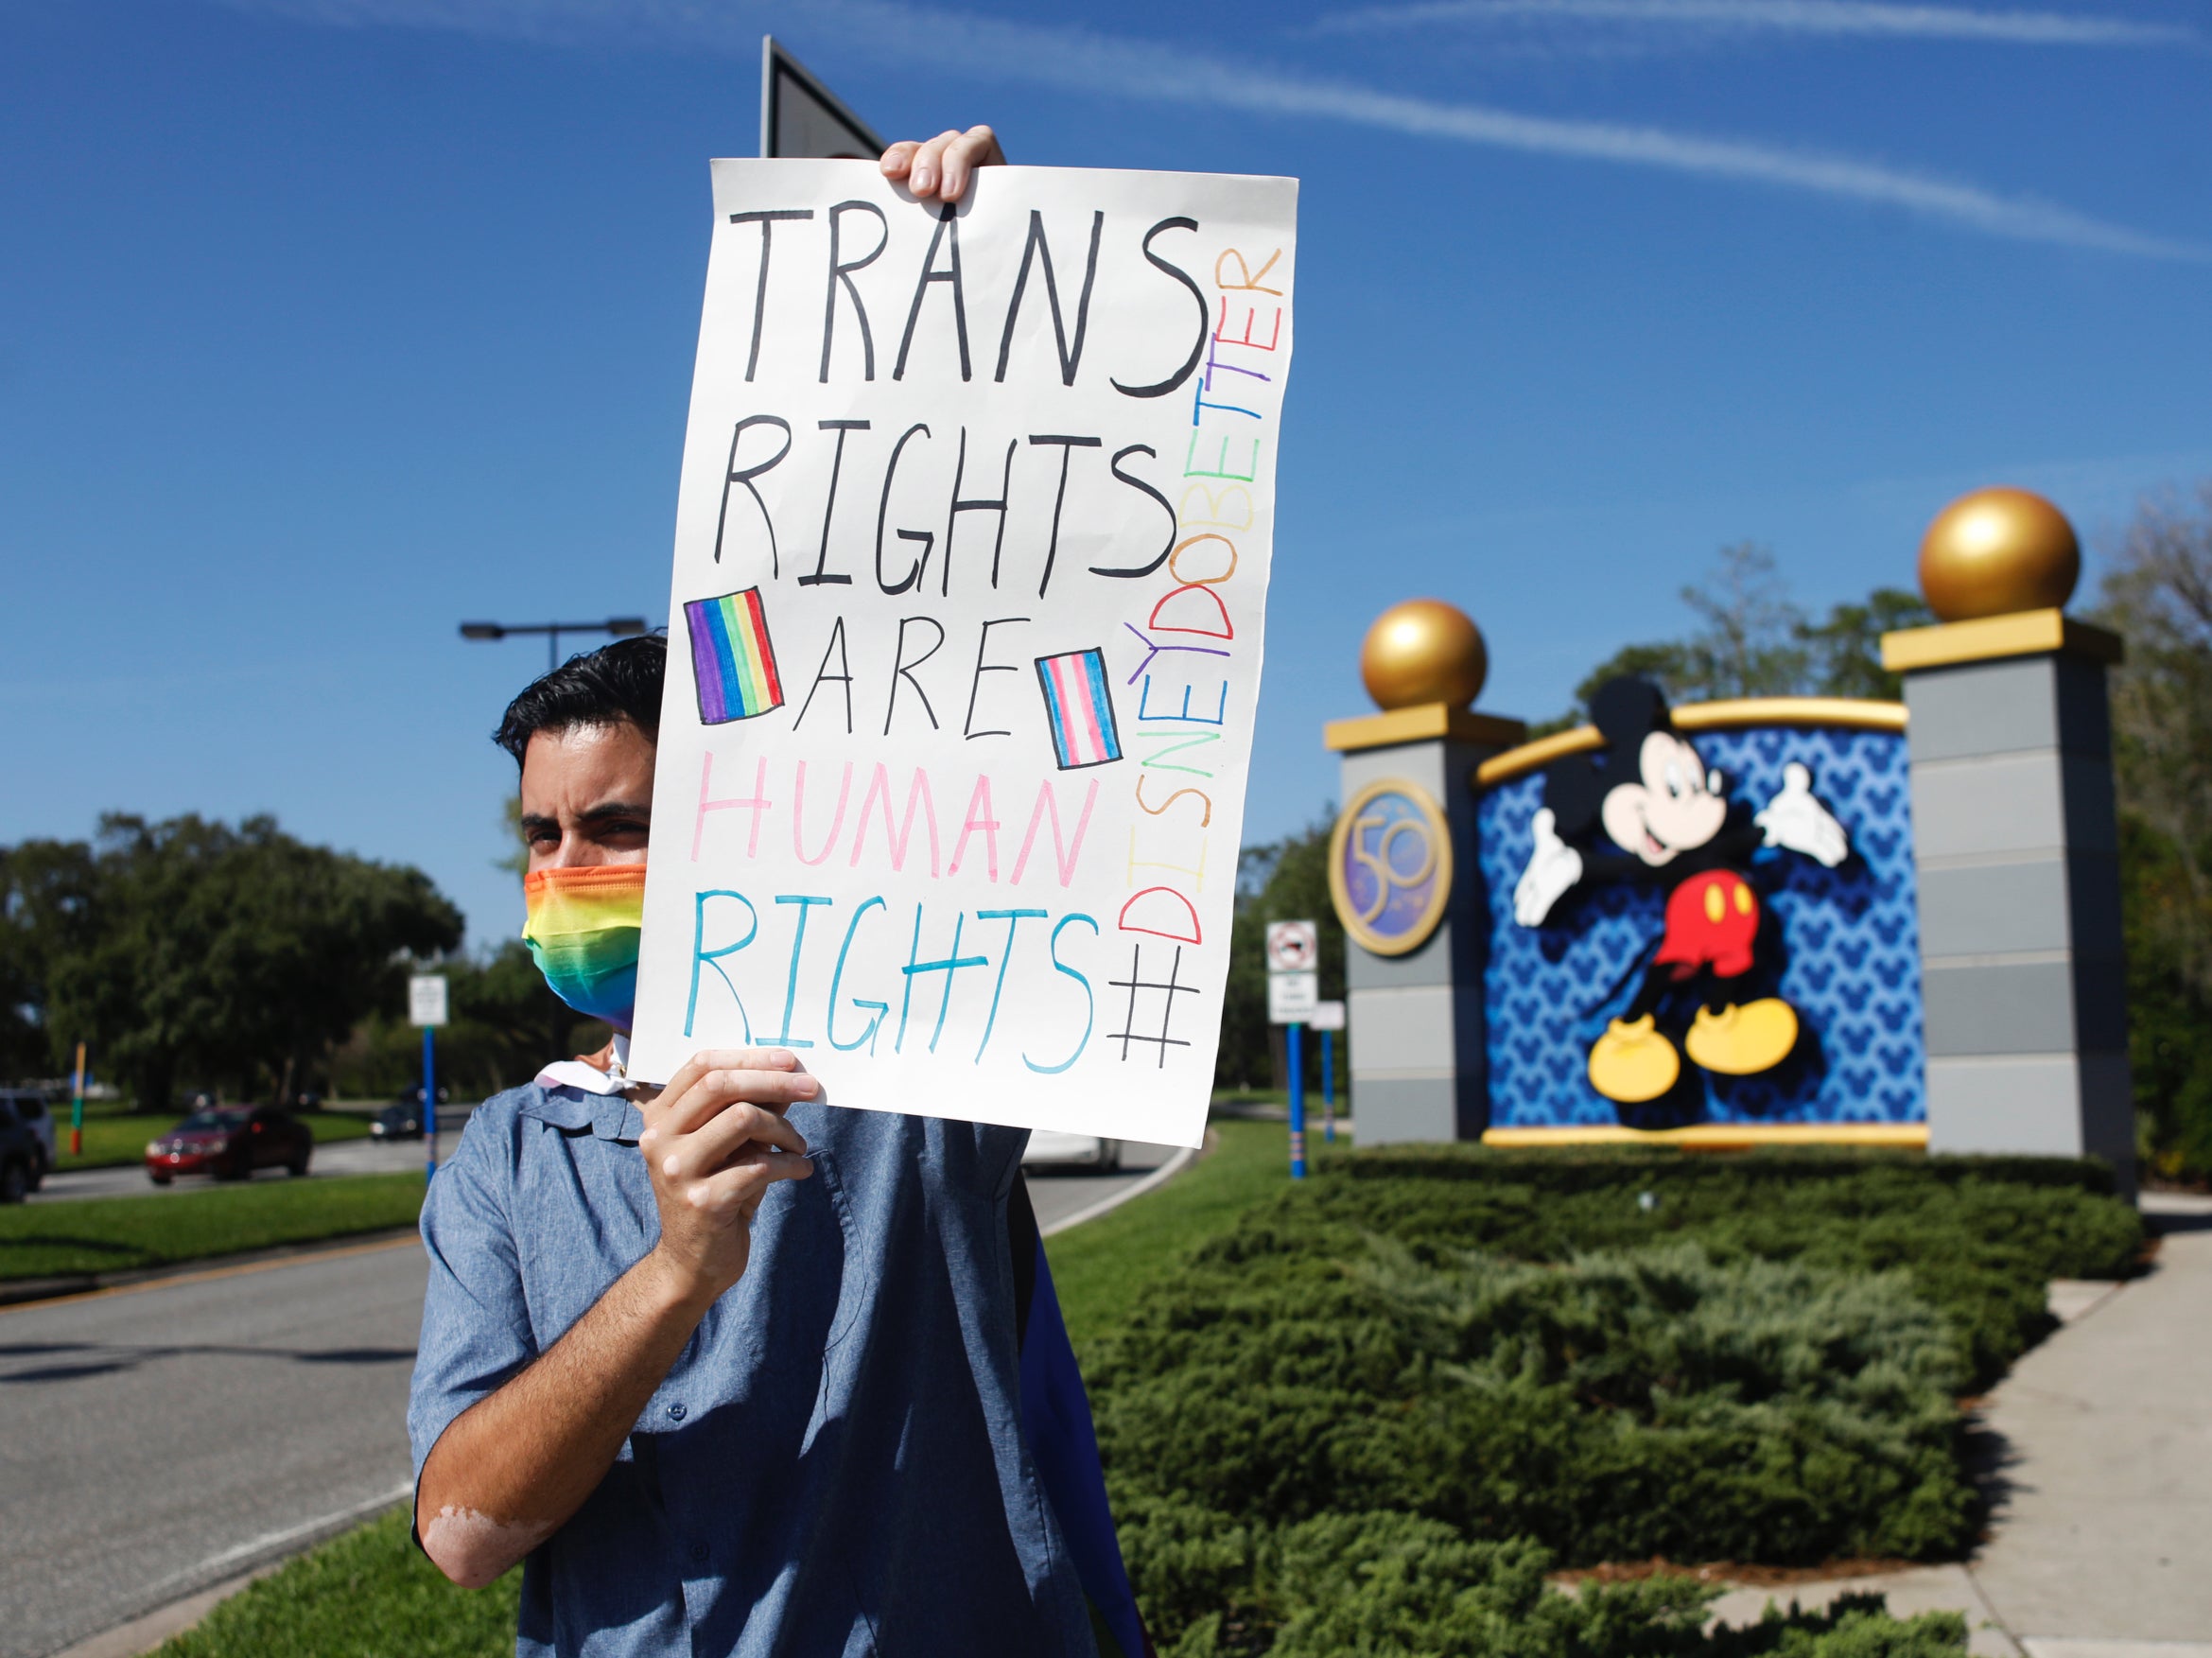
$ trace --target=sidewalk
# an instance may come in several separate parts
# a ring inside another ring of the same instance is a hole
[[[1769,1599],[1815,1606],[1853,1590],[1884,1592],[1894,1614],[1952,1609],[1968,1614],[1974,1653],[1998,1658],[2212,1658],[2212,1199],[2150,1195],[2142,1202],[2148,1222],[2164,1238],[2153,1272],[2106,1294],[2098,1286],[2054,1285],[2053,1307],[2068,1323],[2024,1358],[1994,1392],[1982,1419],[1994,1449],[1997,1506],[1989,1540],[1970,1562],[1809,1584],[1784,1591],[1737,1589],[1716,1605],[1717,1617],[1730,1625],[1755,1621]]]

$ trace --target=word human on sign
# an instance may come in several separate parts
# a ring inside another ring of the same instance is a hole
[[[1201,1138],[1214,1064],[1274,530],[1274,474],[1292,333],[1296,185],[1293,180],[989,167],[956,209],[914,201],[868,164],[716,162],[715,223],[678,510],[665,702],[651,856],[632,1073],[663,1078],[697,1048],[759,1043],[796,1049],[830,1103],[1188,1144]]]

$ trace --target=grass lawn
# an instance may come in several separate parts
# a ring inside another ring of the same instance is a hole
[[[426,1188],[420,1172],[303,1180],[276,1180],[169,1196],[87,1199],[63,1204],[30,1204],[0,1210],[0,1280],[138,1268],[413,1224]]]
[[[52,1108],[56,1120],[57,1173],[81,1169],[135,1164],[142,1161],[148,1142],[172,1128],[185,1113],[87,1112],[82,1130],[83,1155],[70,1155],[69,1106],[65,1103]],[[336,1113],[302,1112],[299,1119],[310,1128],[318,1144],[367,1137],[370,1127],[368,1117]]]
[[[407,1513],[403,1508],[326,1544],[218,1606],[200,1626],[162,1645],[157,1658],[505,1658],[514,1649],[521,1572],[514,1570],[486,1590],[472,1592],[453,1588],[420,1554],[410,1542]]]
[[[1163,1187],[1046,1243],[1054,1282],[1077,1354],[1106,1332],[1121,1326],[1154,1283],[1172,1272],[1190,1249],[1230,1228],[1245,1212],[1289,1186],[1287,1129],[1280,1123],[1220,1119],[1212,1125],[1213,1147]],[[1308,1133],[1310,1157],[1320,1165],[1349,1150],[1349,1140],[1340,1139],[1335,1147],[1323,1146],[1317,1126]]]

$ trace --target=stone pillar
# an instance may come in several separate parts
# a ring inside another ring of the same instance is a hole
[[[2134,1190],[2134,1139],[2107,671],[2122,654],[2117,637],[2045,607],[1895,633],[1883,638],[1884,665],[1905,676],[1927,1057],[1929,1150],[1940,1152],[2011,1152],[2102,1157]]]
[[[1340,813],[1330,849],[1331,898],[1347,935],[1350,1105],[1360,1143],[1480,1139],[1489,1119],[1484,985],[1487,930],[1475,845],[1475,800],[1470,782],[1477,763],[1525,740],[1523,723],[1470,711],[1487,675],[1487,646],[1471,618],[1444,602],[1423,598],[1394,605],[1370,627],[1360,654],[1362,679],[1382,713],[1330,724],[1324,742],[1342,756]]]
[[[1327,729],[1328,745],[1341,753],[1341,800],[1348,814],[1371,784],[1395,784],[1432,802],[1447,826],[1451,877],[1440,917],[1415,949],[1391,954],[1363,947],[1346,917],[1351,1108],[1359,1144],[1479,1139],[1489,1123],[1484,975],[1488,922],[1479,896],[1472,775],[1479,762],[1525,740],[1524,724],[1437,704],[1332,724]],[[1409,864],[1416,854],[1400,846],[1400,862]]]

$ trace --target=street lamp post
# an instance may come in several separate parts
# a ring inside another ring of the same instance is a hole
[[[637,617],[609,619],[599,621],[566,621],[522,624],[500,623],[485,621],[466,621],[460,624],[460,633],[463,638],[474,640],[498,640],[511,636],[542,634],[549,637],[549,672],[559,665],[559,644],[562,634],[590,634],[604,633],[617,637],[639,636],[648,632],[647,620]]]

